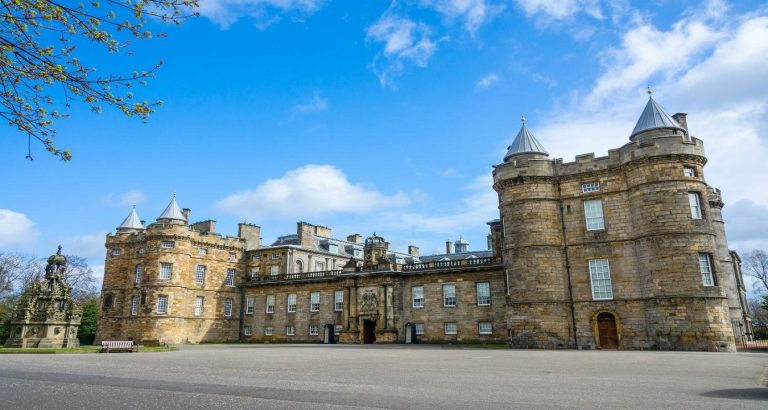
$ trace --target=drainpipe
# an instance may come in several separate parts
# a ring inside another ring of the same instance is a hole
[[[576,349],[579,349],[577,334],[577,330],[575,314],[575,308],[573,296],[572,282],[570,265],[569,250],[567,239],[566,227],[564,219],[564,209],[561,188],[560,177],[558,173],[558,168],[555,162],[554,172],[555,180],[557,184],[559,212],[563,239],[563,247],[565,259],[568,284],[569,302],[571,313],[571,317],[573,337],[574,344]]]
[[[244,291],[241,286],[238,286],[238,290],[240,291],[240,315],[239,319],[238,340],[239,343],[243,343],[243,330],[244,322],[245,300],[245,295]]]

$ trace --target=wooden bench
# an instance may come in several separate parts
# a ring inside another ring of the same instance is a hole
[[[102,347],[101,352],[104,353],[109,353],[113,351],[121,351],[138,352],[138,345],[131,341],[102,341],[101,344]]]

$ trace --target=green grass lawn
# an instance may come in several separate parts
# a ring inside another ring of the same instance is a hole
[[[80,346],[82,347],[70,348],[6,348],[0,347],[0,354],[16,354],[20,353],[27,354],[71,354],[92,353],[96,353],[100,352],[101,348],[100,346]],[[177,348],[172,346],[139,346],[139,352],[161,352],[178,350]]]

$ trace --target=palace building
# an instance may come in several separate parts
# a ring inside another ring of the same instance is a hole
[[[261,243],[260,226],[240,223],[237,236],[223,236],[215,231],[215,220],[189,223],[189,210],[178,207],[175,197],[153,224],[145,225],[134,208],[115,232],[106,237],[107,256],[102,293],[102,313],[96,340],[127,340],[174,343],[227,342],[264,343],[304,342],[377,343],[507,343],[519,348],[642,349],[735,351],[735,339],[752,332],[738,256],[728,248],[721,212],[724,205],[719,191],[704,182],[704,142],[688,134],[686,114],[670,115],[651,97],[626,144],[602,157],[586,154],[569,163],[552,158],[524,122],[501,163],[493,167],[494,186],[499,198],[499,219],[489,222],[488,250],[472,251],[464,239],[446,243],[446,254],[422,256],[415,245],[400,253],[376,233],[364,239],[357,233],[342,239],[334,237],[330,228],[299,222],[295,234],[283,236],[268,246]]]

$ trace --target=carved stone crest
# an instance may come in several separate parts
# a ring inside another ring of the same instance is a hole
[[[364,292],[362,296],[362,304],[360,310],[365,312],[370,311],[376,311],[378,306],[378,301],[377,296],[375,291],[369,289]]]

